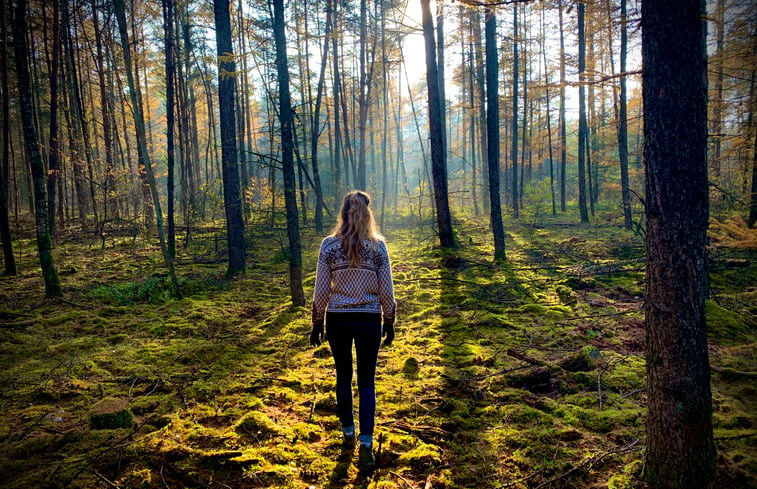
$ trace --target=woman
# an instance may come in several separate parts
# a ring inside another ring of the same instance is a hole
[[[351,191],[345,195],[334,232],[322,241],[317,267],[312,314],[313,327],[310,338],[311,346],[320,345],[324,335],[324,317],[328,332],[327,337],[336,367],[336,398],[345,447],[351,448],[355,442],[355,430],[352,405],[352,345],[354,340],[356,350],[360,433],[359,464],[361,468],[371,469],[375,463],[372,447],[376,403],[375,388],[375,372],[381,337],[385,335],[384,346],[390,345],[394,338],[395,303],[389,257],[383,237],[378,234],[371,209],[369,195],[360,191]]]

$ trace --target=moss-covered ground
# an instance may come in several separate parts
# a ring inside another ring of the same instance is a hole
[[[60,237],[55,252],[65,291],[64,300],[45,300],[31,237],[20,240],[20,276],[0,279],[0,485],[9,488],[236,488],[259,487],[294,488],[640,488],[644,441],[645,387],[643,300],[644,262],[642,239],[610,223],[579,226],[559,220],[541,219],[539,225],[506,222],[508,262],[494,265],[486,221],[470,218],[455,224],[462,247],[453,254],[439,252],[429,225],[386,226],[399,310],[395,344],[380,352],[377,380],[378,413],[376,446],[380,465],[372,474],[358,471],[354,454],[342,452],[333,386],[334,374],[328,346],[308,347],[309,309],[290,306],[284,230],[256,231],[248,237],[249,258],[246,276],[225,280],[224,243],[220,227],[194,232],[190,244],[180,248],[176,266],[186,298],[173,300],[154,238],[111,236],[104,246],[73,228]],[[728,225],[713,226],[711,287],[708,317],[716,444],[718,449],[718,488],[757,487],[757,387],[756,383],[757,248]],[[128,428],[95,429],[91,408],[104,397],[125,400],[134,418]],[[305,295],[311,295],[319,237],[309,230],[304,237]]]

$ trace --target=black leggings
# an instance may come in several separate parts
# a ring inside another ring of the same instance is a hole
[[[352,344],[354,339],[356,353],[359,402],[360,435],[373,435],[376,405],[375,386],[375,376],[378,353],[381,339],[381,315],[374,313],[336,313],[328,312],[326,317],[327,337],[334,359],[336,370],[336,394],[339,417],[342,427],[346,428],[354,425],[352,393]]]

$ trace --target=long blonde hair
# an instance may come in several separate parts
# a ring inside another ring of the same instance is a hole
[[[331,236],[339,238],[345,255],[352,265],[360,262],[360,252],[364,247],[365,240],[369,240],[374,249],[383,238],[378,232],[374,217],[369,205],[371,200],[369,195],[362,191],[354,190],[346,193],[341,207],[336,226]]]

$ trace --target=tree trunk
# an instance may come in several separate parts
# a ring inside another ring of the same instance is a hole
[[[124,61],[135,124],[137,143],[141,150],[142,164],[145,169],[146,177],[150,187],[155,213],[156,223],[161,249],[169,274],[172,283],[174,295],[179,298],[182,296],[180,288],[175,272],[172,259],[167,249],[163,226],[163,221],[158,191],[147,148],[145,132],[145,124],[140,103],[136,89],[132,67],[129,39],[127,29],[124,0],[114,0],[114,8],[118,24]]]
[[[287,230],[289,243],[290,261],[289,269],[290,275],[290,290],[293,306],[305,306],[305,300],[302,285],[301,246],[295,188],[294,160],[293,149],[294,144],[292,131],[293,115],[291,104],[287,61],[284,10],[283,0],[273,0],[273,9],[274,17],[273,21],[279,91],[282,155],[285,201],[287,217]]]
[[[447,128],[447,109],[445,83],[444,28],[444,2],[438,1],[436,5],[437,9],[436,16],[437,20],[436,31],[437,40],[436,44],[437,52],[437,63],[441,122],[444,154],[445,154],[444,160],[446,165],[447,157],[449,153],[449,136]]]
[[[721,163],[721,144],[723,137],[723,115],[724,109],[723,105],[724,57],[725,5],[725,0],[717,0],[714,16],[715,23],[717,27],[715,61],[715,66],[713,69],[715,76],[714,99],[712,106],[712,131],[711,135],[713,142],[711,165],[713,172],[712,178],[716,183],[720,183]]]
[[[618,136],[621,182],[622,204],[624,216],[624,228],[631,231],[633,225],[632,218],[631,200],[628,169],[628,141],[627,98],[626,67],[628,46],[627,33],[627,0],[621,0],[621,35],[620,58],[620,80]]]
[[[708,291],[706,236],[709,212],[707,168],[707,84],[703,3],[698,0],[642,2],[642,32],[644,139],[647,231],[646,302],[646,358],[648,398],[646,464],[645,478],[653,488],[705,488],[710,486],[714,476],[715,456],[711,418],[712,414],[709,367],[706,332],[705,301]]]
[[[474,48],[475,62],[475,75],[477,88],[478,102],[478,116],[480,140],[479,152],[482,162],[485,154],[489,159],[488,146],[488,124],[486,102],[487,104],[487,94],[486,85],[489,80],[485,78],[484,71],[484,58],[480,25],[481,22],[480,15],[477,9],[470,9],[470,19],[472,26],[472,32]],[[491,195],[491,191],[488,195],[484,194],[484,209],[485,213],[491,213],[489,201]],[[497,139],[497,156],[496,166],[499,167],[499,139]],[[495,59],[495,68],[498,69],[498,60]],[[501,209],[497,214],[501,222]],[[498,100],[495,96],[495,100],[498,108]],[[482,180],[485,178],[482,169]],[[499,185],[499,177],[497,177],[497,185]],[[497,130],[497,138],[499,133],[498,127]],[[495,52],[496,57],[496,46],[494,46]],[[497,82],[495,77],[495,88]],[[497,113],[497,122],[499,117]]]
[[[229,8],[229,0],[214,0],[214,8],[218,62],[218,93],[221,131],[222,161],[224,204],[228,237],[229,260],[226,275],[230,277],[245,272],[246,258],[239,175],[237,164],[236,131],[234,110],[235,92],[234,75],[236,71],[233,54]]]
[[[337,35],[332,36],[332,49],[333,67],[332,71],[333,81],[333,90],[334,150],[333,154],[334,160],[334,175],[333,179],[334,195],[334,203],[339,206],[342,189],[342,184],[340,172],[341,164],[340,159],[342,151],[342,141],[340,121],[340,101],[339,96],[340,92],[339,88],[340,82],[339,64],[337,44]],[[338,2],[334,2],[333,6],[334,12],[334,25],[338,25],[338,18],[337,14],[338,6]]]
[[[438,89],[439,85],[434,30],[429,4],[429,0],[421,0],[424,38],[425,42],[427,87],[428,91],[429,119],[434,195],[438,229],[441,248],[455,248],[455,241],[452,227],[449,207],[447,183],[447,174],[445,157],[440,94]]]
[[[59,97],[59,84],[60,46],[60,21],[59,10],[60,0],[53,0],[53,28],[52,33],[53,37],[51,71],[49,75],[50,79],[50,127],[48,149],[47,197],[48,215],[48,225],[50,229],[50,235],[54,238],[56,230],[55,216],[56,202],[56,191],[60,174],[60,154],[58,113]],[[59,195],[57,199],[62,199],[64,195]]]
[[[367,59],[367,0],[360,0],[360,20],[359,83],[358,105],[359,113],[358,118],[359,142],[358,163],[355,184],[358,189],[366,190],[366,155],[367,151],[366,142],[366,129],[368,110],[368,98],[367,96],[368,86],[366,70]]]
[[[504,230],[502,220],[500,195],[500,170],[499,159],[500,155],[499,132],[498,61],[496,31],[496,20],[495,9],[486,9],[485,15],[486,59],[486,94],[487,98],[486,115],[486,128],[488,145],[487,153],[489,184],[490,210],[491,225],[494,238],[494,260],[503,260],[507,257],[505,253]]]
[[[320,122],[320,113],[325,85],[325,72],[327,63],[328,45],[328,41],[331,35],[331,26],[333,9],[331,0],[326,0],[326,21],[318,83],[314,110],[311,125],[311,130],[310,134],[311,138],[311,165],[315,187],[316,199],[314,217],[316,232],[320,234],[323,230],[323,213],[324,209],[323,196],[318,160],[318,141],[321,129]]]
[[[20,108],[26,153],[30,164],[33,181],[36,241],[45,287],[46,295],[50,297],[61,296],[62,292],[58,275],[52,254],[52,240],[49,232],[45,172],[42,156],[39,149],[39,140],[34,124],[34,106],[28,62],[29,52],[26,36],[27,31],[26,12],[26,0],[18,0],[15,11],[13,26],[14,52],[20,102]]]
[[[549,161],[550,183],[550,187],[552,210],[552,214],[556,216],[556,199],[554,181],[554,169],[553,146],[551,126],[550,103],[549,78],[549,72],[547,62],[546,49],[542,48],[544,67],[545,96],[546,104],[546,125],[548,140],[548,153]],[[542,9],[541,16],[541,30],[542,46],[544,46],[546,33],[545,24],[545,9]]]
[[[92,7],[93,21],[95,33],[96,51],[96,60],[98,76],[98,86],[100,91],[102,120],[106,167],[103,182],[103,223],[108,220],[108,207],[117,207],[111,196],[112,189],[113,165],[113,148],[112,125],[111,109],[110,102],[111,98],[106,85],[105,72],[105,63],[103,51],[102,30],[98,20],[98,7],[95,0],[92,0]],[[95,145],[97,140],[95,136]]]
[[[168,252],[173,260],[176,255],[175,208],[174,210],[175,194],[175,143],[174,139],[175,133],[175,98],[174,93],[176,74],[176,54],[175,49],[173,15],[174,9],[173,0],[162,0],[164,32],[165,70],[166,96],[166,148],[167,158],[166,162],[167,168],[167,242]]]
[[[578,6],[578,52],[579,90],[579,121],[578,144],[578,194],[580,218],[581,222],[589,222],[589,217],[587,205],[586,174],[587,131],[585,86],[586,54],[584,20],[585,4],[579,1]]]
[[[10,170],[10,139],[9,96],[7,48],[3,45],[0,49],[0,79],[2,94],[2,152],[0,166],[0,239],[2,239],[4,262],[4,275],[14,276],[18,273],[13,252],[9,218],[8,195]],[[0,11],[0,31],[2,39],[9,39],[6,29],[5,6],[1,6]]]
[[[559,126],[560,148],[561,153],[560,164],[560,207],[562,212],[566,212],[566,195],[567,187],[566,183],[567,179],[566,173],[567,167],[567,143],[566,120],[566,97],[565,93],[566,77],[564,30],[562,0],[558,0],[559,24],[560,50],[560,93],[559,116],[560,122]]]
[[[518,6],[513,4],[513,81],[512,104],[512,138],[511,145],[512,179],[511,183],[512,195],[513,215],[517,220],[519,217],[518,166],[517,158],[518,152],[518,81],[519,65],[518,42],[518,25],[517,14]]]

